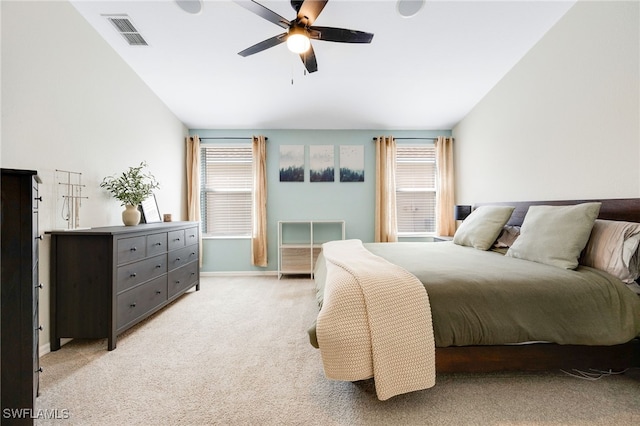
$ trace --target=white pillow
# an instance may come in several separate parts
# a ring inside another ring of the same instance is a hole
[[[524,259],[567,269],[575,269],[578,265],[578,259],[588,240],[595,221],[599,213],[601,203],[595,202],[568,206],[530,206],[523,222],[519,236],[507,252],[507,256]]]
[[[483,250],[488,250],[493,245],[504,226],[508,221],[512,213],[515,208],[511,206],[481,206],[472,211],[470,215],[465,219],[454,234],[453,243],[464,246],[468,246]]]

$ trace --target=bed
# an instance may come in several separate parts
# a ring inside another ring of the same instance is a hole
[[[638,242],[640,235],[640,199],[616,199],[612,200],[584,200],[477,204],[473,213],[500,210],[503,218],[491,223],[487,221],[495,212],[479,218],[469,217],[470,221],[476,220],[476,230],[495,228],[482,238],[491,240],[490,247],[474,247],[475,241],[465,241],[461,226],[453,241],[433,243],[375,243],[361,244],[366,256],[381,258],[392,267],[407,271],[426,289],[432,330],[427,326],[407,325],[410,333],[421,327],[433,334],[436,372],[482,372],[508,370],[534,371],[562,368],[619,370],[640,365],[640,296],[630,290],[638,272]],[[338,347],[352,359],[358,350],[366,358],[368,349],[349,347],[355,339],[351,322],[364,320],[343,308],[345,318],[335,320],[331,329],[325,326],[321,340],[315,325],[309,330],[311,342],[323,352],[323,347]],[[321,319],[328,302],[335,304],[337,288],[333,262],[321,254],[316,264],[315,277]],[[574,223],[587,235],[569,242],[566,252],[578,251],[576,264],[564,264],[564,256],[554,256],[554,248],[541,250],[539,234],[548,234],[563,235],[561,245],[572,238]],[[599,263],[603,244],[611,257],[610,245],[618,245],[627,252],[625,262],[633,264],[612,271],[610,266]],[[364,368],[354,375],[327,374],[329,362],[342,366],[354,360],[335,360],[327,362],[323,353],[325,372],[329,378],[354,381],[376,376],[371,369]],[[508,244],[495,244],[503,239],[506,230],[522,232],[517,238],[506,238]],[[350,256],[340,253],[337,262],[350,271]],[[616,233],[598,239],[600,229],[615,229]],[[386,314],[391,318],[408,309],[395,305],[395,313]],[[528,257],[532,248],[543,253],[541,258]],[[621,224],[625,224],[624,235],[614,242],[612,235],[618,236]],[[347,252],[359,247],[357,243],[349,242]],[[561,227],[558,217],[571,221]],[[580,221],[572,217],[579,208]],[[619,269],[628,274],[632,268],[631,276],[621,276]],[[568,218],[552,215],[562,215],[571,210]],[[366,308],[359,317],[367,317]]]

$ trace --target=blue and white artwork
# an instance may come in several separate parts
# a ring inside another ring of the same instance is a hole
[[[304,145],[280,145],[279,149],[280,157],[279,169],[280,179],[281,182],[304,182]]]
[[[334,182],[335,167],[334,152],[334,145],[309,145],[310,150],[309,154],[310,160],[310,182]]]
[[[364,145],[340,145],[340,182],[364,182]]]

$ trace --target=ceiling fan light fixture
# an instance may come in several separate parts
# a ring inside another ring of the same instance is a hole
[[[302,30],[296,30],[292,29],[289,34],[287,38],[287,46],[289,50],[295,53],[299,54],[308,51],[311,46],[309,38]]]
[[[424,0],[397,0],[396,5],[396,9],[399,14],[404,18],[410,18],[418,14],[425,4],[427,2]]]

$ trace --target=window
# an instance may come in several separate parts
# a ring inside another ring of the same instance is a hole
[[[431,145],[397,145],[396,154],[396,194],[398,235],[435,233],[436,197],[436,176],[435,147]]]
[[[247,237],[251,235],[252,172],[252,149],[251,144],[235,144],[231,146],[212,145],[201,147],[201,216],[204,236],[219,237]]]

